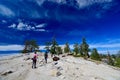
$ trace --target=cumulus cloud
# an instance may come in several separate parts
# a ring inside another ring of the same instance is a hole
[[[27,25],[21,22],[17,25],[17,29],[20,30],[24,30],[25,28],[26,26],[27,28]]]
[[[10,9],[7,7],[3,5],[0,5],[0,14],[4,16],[10,17],[15,16],[14,12]]]
[[[42,24],[40,24],[35,27],[37,28],[43,28],[47,25],[44,23]]]
[[[29,30],[34,31],[46,32],[45,31],[47,32],[48,31],[43,28],[47,25],[45,23],[37,25],[38,26],[27,25],[30,23],[23,23],[21,20],[18,24],[18,25],[13,23],[13,25],[12,23],[9,27],[8,25],[8,28],[16,29],[22,31],[31,31]]]
[[[0,45],[0,51],[4,51],[13,50],[23,50],[24,46],[22,45]]]
[[[20,23],[17,25],[13,23],[12,25],[8,26],[8,28],[11,28],[23,31],[28,30],[35,30],[35,27],[32,26],[22,22],[18,22]]]
[[[16,28],[16,24],[11,24],[13,25],[8,26],[8,28]]]

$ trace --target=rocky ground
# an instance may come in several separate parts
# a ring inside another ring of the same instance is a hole
[[[48,62],[47,64],[46,64],[43,59],[44,59],[43,54],[40,54],[38,60],[37,64],[37,68],[36,69],[32,69],[31,64],[32,66],[32,60],[29,58],[32,58],[32,54],[30,55],[24,55],[18,56],[11,58],[4,59],[0,59],[0,80],[120,80],[120,69],[113,67],[110,66],[100,62],[96,62],[85,60],[82,58],[77,58],[70,56],[66,56],[64,57],[60,56],[60,60],[58,61],[52,61],[51,57],[49,55]]]

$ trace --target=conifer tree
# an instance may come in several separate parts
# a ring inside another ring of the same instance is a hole
[[[64,53],[69,53],[70,52],[70,48],[68,42],[65,44],[64,51]]]
[[[26,40],[25,42],[25,46],[23,51],[22,52],[22,53],[33,52],[31,51],[36,51],[40,48],[39,47],[36,41],[34,40]]]
[[[85,38],[82,39],[82,44],[80,45],[81,53],[85,56],[83,57],[89,58],[90,57],[88,53],[89,51],[89,45],[87,43]]]
[[[55,38],[54,37],[51,43],[51,47],[50,51],[52,55],[55,54],[53,55],[57,54],[57,50],[56,50],[58,46],[58,44]]]
[[[114,62],[110,54],[109,53],[108,51],[108,57],[107,55],[108,63],[108,64],[113,66],[114,64]]]
[[[74,50],[73,50],[75,53],[76,56],[79,52],[79,46],[77,42],[76,44],[74,44],[73,48],[74,46]]]
[[[92,51],[91,55],[91,59],[101,61],[101,59],[98,52],[96,48],[95,47]]]
[[[58,46],[56,49],[56,51],[58,55],[61,54],[62,54],[62,48]]]

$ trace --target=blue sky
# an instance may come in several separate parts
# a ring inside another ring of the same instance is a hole
[[[90,46],[90,48],[96,48],[100,51],[116,51],[120,50],[120,8],[120,4],[119,0],[0,0],[0,50],[17,50],[22,49],[24,41],[28,39],[35,39],[41,46],[41,50],[43,47],[45,42],[51,40],[53,36],[55,36],[57,41],[60,45],[64,45],[66,42],[70,42],[71,48],[74,43],[81,43],[82,37],[85,37],[87,41]]]

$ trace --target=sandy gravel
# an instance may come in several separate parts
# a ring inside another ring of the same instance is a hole
[[[6,59],[0,59],[0,80],[120,80],[120,70],[116,68],[110,66],[102,63],[97,63],[82,59],[83,58],[75,58],[71,56],[61,57],[60,56],[60,60],[56,62],[52,61],[51,57],[49,56],[47,65],[43,60],[44,59],[43,54],[40,54],[38,60],[37,64],[37,68],[36,69],[32,69],[31,64],[32,66],[32,60],[28,58],[32,58],[33,53],[32,55],[15,56],[12,58],[7,57]]]

